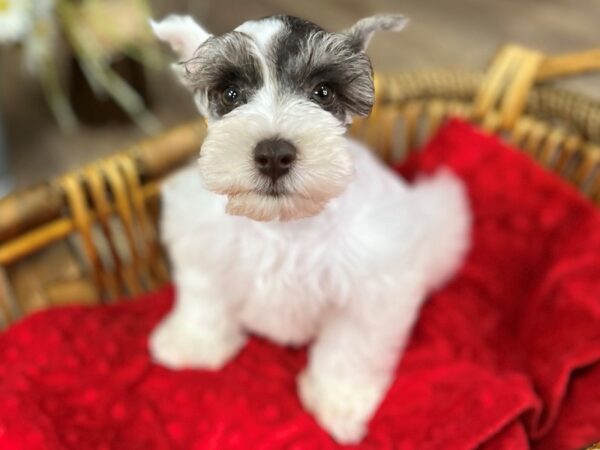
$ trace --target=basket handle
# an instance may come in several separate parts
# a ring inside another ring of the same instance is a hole
[[[516,45],[509,44],[501,48],[485,75],[474,102],[473,119],[483,123],[484,128],[494,131],[511,129],[515,124],[522,113],[529,93],[536,82],[584,73],[595,70],[600,70],[600,49],[594,49],[578,53],[549,57],[538,51],[524,48]]]
[[[536,81],[540,81],[581,74],[594,71],[600,71],[600,49],[591,49],[591,50],[545,58],[536,75]]]

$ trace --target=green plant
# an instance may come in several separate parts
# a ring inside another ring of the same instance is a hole
[[[0,0],[0,44],[16,44],[21,46],[25,70],[32,76],[39,80],[51,109],[59,125],[64,129],[71,129],[76,126],[77,120],[70,105],[61,82],[58,52],[65,45],[78,61],[90,86],[98,97],[109,97],[122,107],[139,127],[151,134],[160,128],[158,121],[146,108],[142,99],[130,85],[110,68],[112,63],[118,57],[127,56],[147,66],[157,67],[160,63],[160,52],[155,44],[147,20],[149,12],[148,0]]]

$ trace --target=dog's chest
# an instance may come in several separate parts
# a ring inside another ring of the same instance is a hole
[[[231,263],[231,279],[237,280],[235,284],[225,285],[227,296],[233,300],[235,310],[241,323],[250,331],[284,344],[300,345],[310,340],[316,333],[321,317],[339,301],[336,285],[342,282],[343,274],[335,269],[336,256],[341,250],[334,238],[323,234],[299,233],[295,230],[283,230],[263,229],[259,226],[254,229],[245,230],[246,235],[233,244],[237,247],[237,259]]]

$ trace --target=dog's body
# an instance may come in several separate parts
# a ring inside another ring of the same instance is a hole
[[[347,103],[350,92],[340,85],[336,91],[339,104],[321,102],[321,94],[331,88],[318,83],[320,109],[293,92],[284,97],[275,87],[285,75],[274,80],[261,55],[274,54],[272,41],[288,27],[294,32],[283,37],[303,34],[300,40],[330,39],[338,52],[347,51],[350,60],[355,50],[361,59],[363,48],[350,49],[338,35],[323,34],[296,19],[272,18],[244,24],[236,40],[250,40],[264,85],[249,93],[236,87],[237,96],[248,95],[244,103],[224,112],[217,109],[231,106],[229,100],[214,104],[210,87],[195,96],[201,112],[209,118],[209,133],[202,150],[200,178],[195,167],[183,170],[165,182],[163,190],[163,236],[173,263],[178,298],[174,309],[152,334],[151,349],[156,360],[172,368],[193,367],[217,369],[234,357],[245,341],[246,333],[254,333],[285,345],[311,344],[308,367],[298,381],[302,403],[339,442],[356,442],[364,436],[367,424],[389,386],[400,354],[425,295],[450,277],[460,264],[468,243],[469,215],[462,187],[448,171],[409,187],[376,160],[364,147],[342,136],[343,125],[365,105]],[[214,45],[203,31],[178,17],[155,26],[158,36],[168,41],[186,57],[195,56]],[[354,88],[357,96],[370,96],[366,79]],[[209,77],[188,67],[187,76]],[[173,39],[173,19],[181,32]],[[200,45],[181,38],[193,35]],[[223,96],[232,97],[232,88],[226,87]],[[370,34],[361,36],[361,43],[368,41]],[[359,32],[352,29],[343,39]]]

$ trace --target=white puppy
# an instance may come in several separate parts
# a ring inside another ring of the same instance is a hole
[[[459,266],[467,248],[470,222],[466,199],[460,184],[448,171],[410,187],[381,164],[365,148],[345,137],[345,127],[355,117],[369,114],[374,100],[371,64],[364,51],[375,30],[401,30],[406,20],[399,15],[368,17],[341,33],[330,33],[309,22],[287,15],[246,22],[232,32],[213,37],[189,17],[173,16],[152,25],[157,36],[171,45],[181,60],[175,67],[209,124],[198,165],[179,172],[164,184],[162,231],[172,261],[177,292],[176,306],[152,333],[150,345],[155,360],[171,368],[192,367],[218,369],[234,358],[251,332],[284,345],[300,346],[311,342],[308,367],[297,380],[301,402],[339,443],[359,442],[366,433],[368,422],[385,394],[420,307],[428,292],[447,280]]]

